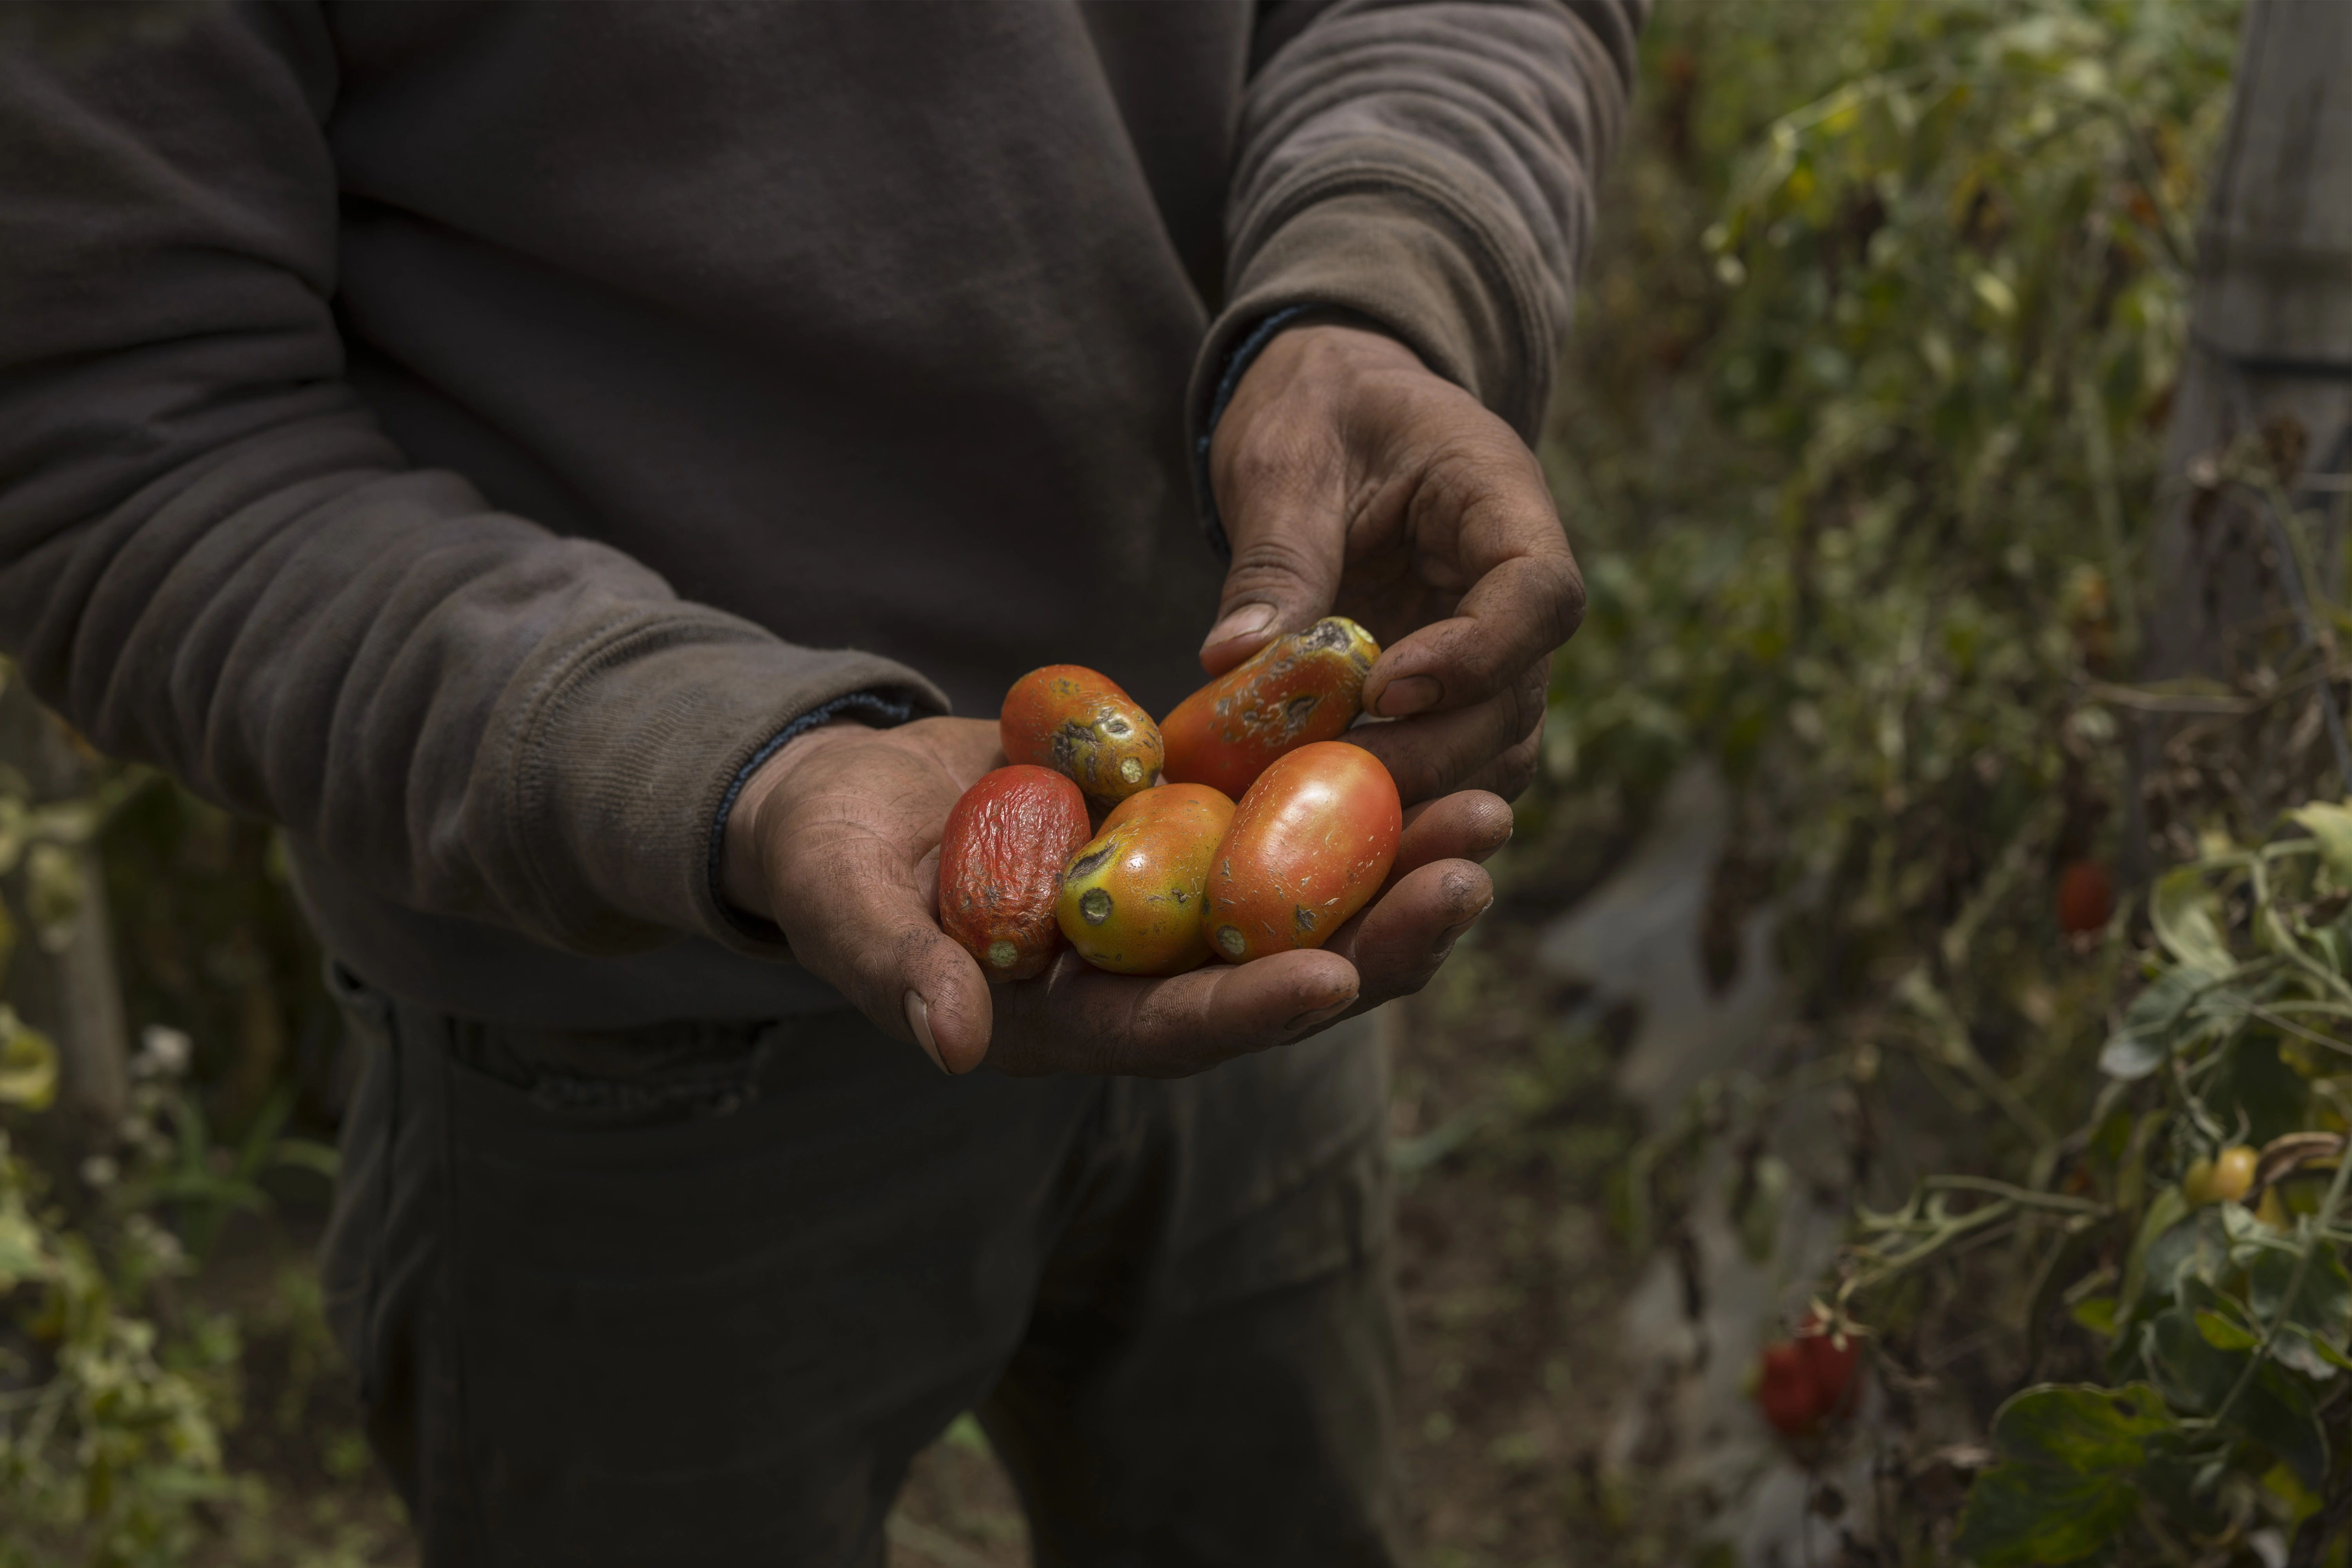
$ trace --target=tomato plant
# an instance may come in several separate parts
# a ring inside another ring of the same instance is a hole
[[[1709,930],[1772,914],[1790,1020],[1651,1133],[1625,1182],[1624,1224],[1635,1240],[1682,1226],[1713,1191],[1706,1162],[1786,1158],[1797,1186],[1853,1205],[1847,1243],[1817,1288],[1837,1321],[1867,1324],[1887,1399],[1868,1430],[1821,1435],[1907,1479],[1963,1435],[1993,1451],[1961,1523],[1937,1489],[1892,1483],[1848,1548],[1880,1562],[2249,1561],[2281,1551],[2347,1493],[2333,1320],[2307,1344],[2280,1306],[2332,1289],[2324,1166],[2263,1177],[2310,1137],[2337,1133],[2327,1060],[2346,1034],[2306,1011],[2344,978],[2334,907],[2292,877],[2228,879],[2215,858],[2298,837],[2273,818],[2326,784],[2323,714],[2342,616],[2323,605],[2304,638],[2282,600],[2189,720],[2181,692],[2137,688],[2164,434],[2182,360],[2201,179],[2224,120],[2237,14],[2229,4],[1892,0],[1887,3],[1663,15],[1652,40],[1656,149],[1624,177],[1648,205],[1597,264],[1548,461],[1592,592],[1587,623],[1559,660],[1540,797],[1522,837],[1559,846],[1638,827],[1675,772],[1701,763],[1729,788],[1729,843],[1710,888]],[[2210,455],[2200,503],[2219,520],[2291,481],[2285,436]],[[2147,867],[2200,866],[2214,942],[2195,975],[2175,949],[2182,892],[2142,891]],[[1802,1427],[1811,1373],[1794,1337],[1761,1363],[1756,1397],[1776,1427]],[[2283,526],[2301,561],[2330,560],[2290,505]],[[1728,985],[1746,959],[1735,942],[1709,983]]]

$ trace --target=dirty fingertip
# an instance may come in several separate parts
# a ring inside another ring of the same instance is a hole
[[[1423,712],[1436,706],[1443,699],[1443,687],[1433,677],[1417,675],[1404,677],[1389,682],[1374,700],[1373,710],[1379,716],[1391,719],[1407,717]]]
[[[1260,635],[1272,627],[1277,610],[1271,604],[1258,603],[1241,605],[1222,618],[1204,637],[1202,647],[1204,652],[1224,642]]]
[[[908,1025],[919,1044],[932,1062],[943,1072],[950,1071],[940,1053],[930,1025],[929,1005],[921,994],[910,989],[904,995],[904,1009]]]

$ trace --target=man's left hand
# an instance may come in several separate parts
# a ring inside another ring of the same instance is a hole
[[[1364,685],[1365,711],[1399,722],[1358,727],[1346,737],[1382,758],[1408,804],[1473,787],[1512,798],[1534,777],[1552,652],[1577,629],[1584,604],[1583,584],[1536,458],[1506,423],[1386,334],[1348,326],[1309,323],[1281,331],[1246,371],[1217,426],[1211,447],[1211,478],[1233,552],[1216,623],[1201,653],[1212,675],[1231,668],[1272,638],[1336,613],[1361,622],[1384,647]]]

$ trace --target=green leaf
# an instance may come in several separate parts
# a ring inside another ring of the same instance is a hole
[[[21,1202],[11,1193],[0,1205],[0,1294],[24,1281],[52,1277],[56,1268],[43,1237]]]
[[[12,1007],[0,1004],[0,1104],[18,1105],[36,1111],[45,1110],[54,1101],[58,1081],[58,1058],[54,1045],[44,1035],[23,1023]]]
[[[2131,1080],[2147,1076],[2161,1067],[2178,1042],[2176,1037],[2194,1005],[2213,984],[2217,976],[2197,967],[2169,967],[2135,998],[2120,1026],[2105,1046],[2098,1059],[2101,1069],[2117,1079]]]
[[[2194,1321],[2200,1336],[2209,1346],[2223,1351],[2251,1351],[2260,1343],[2260,1336],[2211,1308],[2200,1308],[2194,1311]]]
[[[2099,1054],[2097,1065],[2101,1071],[2116,1079],[2129,1081],[2147,1077],[2161,1068],[2170,1054],[2168,1043],[2162,1038],[2119,1030],[2109,1038]]]
[[[2253,1257],[2248,1266],[2250,1304],[2257,1318],[2267,1324],[2285,1310],[2287,1322],[2307,1328],[2332,1341],[2341,1342],[2352,1329],[2352,1276],[2347,1274],[2334,1247],[2315,1243],[2313,1256],[2290,1307],[2286,1295],[2298,1260],[2292,1250],[2267,1249]]]
[[[2159,942],[2182,965],[2205,972],[2208,977],[2227,973],[2235,966],[2215,915],[2215,900],[2199,869],[2191,865],[2172,871],[2157,880],[2151,898],[2150,919]]]
[[[2227,1399],[2238,1378],[2245,1356],[2226,1352],[2208,1342],[2187,1310],[2174,1307],[2154,1316],[2142,1329],[2141,1347],[2154,1384],[2171,1405],[2200,1415],[2211,1415]]]
[[[2287,813],[2288,818],[2305,828],[2317,842],[2321,860],[2338,887],[2352,887],[2352,808],[2340,804],[2315,802]]]
[[[2139,1497],[2136,1476],[2147,1458],[2150,1440],[2173,1429],[2173,1420],[2152,1388],[2137,1383],[2116,1391],[2084,1385],[2043,1385],[2023,1391],[2005,1403],[1995,1415],[1992,1435],[1998,1460],[1971,1488],[1955,1550],[1984,1568],[2069,1563],[2100,1552],[2137,1515]]]
[[[2342,1348],[2313,1334],[2306,1329],[2291,1327],[2273,1350],[2284,1361],[2294,1366],[2306,1354],[2320,1365],[2332,1371],[2352,1371],[2352,1357]],[[2328,1373],[2306,1367],[2297,1367],[2316,1377],[2325,1377]],[[2286,1348],[2291,1344],[2296,1347],[2296,1353],[2289,1354]]]
[[[1769,1261],[1779,1238],[1780,1223],[1790,1183],[1790,1169],[1782,1160],[1768,1154],[1756,1159],[1748,1182],[1734,1184],[1733,1199],[1738,1203],[1736,1223],[1741,1245],[1751,1260],[1760,1265]]]
[[[2172,1405],[2199,1414],[2218,1415],[2227,1408],[2225,1423],[2266,1447],[2307,1486],[2315,1489],[2324,1482],[2327,1467],[2327,1443],[2307,1393],[2285,1370],[2267,1359],[2259,1363],[2252,1379],[2239,1387],[2252,1359],[2245,1351],[2216,1347],[2187,1310],[2175,1308],[2158,1315],[2144,1328],[2142,1346],[2153,1381]]]
[[[2305,1487],[2315,1491],[2325,1486],[2328,1470],[2328,1443],[2307,1392],[2283,1367],[2265,1360],[2230,1412],[2230,1421],[2263,1446],[2292,1470]]]
[[[2321,1382],[2331,1380],[2339,1371],[2352,1366],[2340,1350],[2312,1335],[2307,1329],[2290,1326],[2274,1341],[2269,1352],[2278,1363],[2299,1374]]]
[[[2095,1296],[2077,1302],[2071,1310],[2070,1317],[2076,1324],[2105,1338],[2113,1339],[2117,1331],[2117,1302],[2115,1298]]]
[[[2157,1241],[2190,1215],[2189,1206],[2177,1186],[2165,1188],[2149,1203],[2128,1254],[2119,1298],[2127,1311],[2136,1305],[2142,1289],[2151,1251]],[[2159,1288],[2170,1291],[2171,1281],[2168,1276],[2158,1281]]]

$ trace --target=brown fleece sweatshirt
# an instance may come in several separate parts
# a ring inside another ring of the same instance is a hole
[[[1013,677],[1046,661],[1100,667],[1157,712],[1187,690],[1221,576],[1191,496],[1189,446],[1230,346],[1258,320],[1298,302],[1349,308],[1379,321],[1527,434],[1538,420],[1591,217],[1593,174],[1622,117],[1642,0],[1117,4],[372,3],[192,5],[100,50],[0,46],[0,641],[42,695],[109,751],[157,763],[213,800],[287,826],[305,899],[329,946],[379,985],[457,1015],[560,1026],[789,1015],[838,1000],[713,899],[712,826],[746,761],[796,718],[846,694],[985,716]]]

